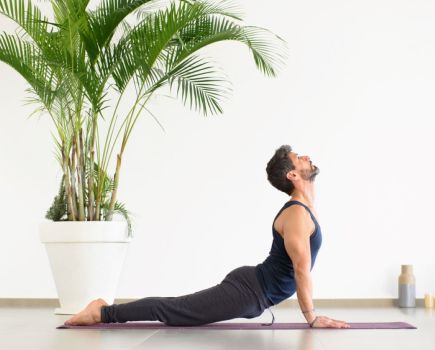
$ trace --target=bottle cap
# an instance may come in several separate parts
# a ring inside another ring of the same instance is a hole
[[[402,274],[403,273],[412,273],[413,271],[413,266],[411,265],[401,265]]]

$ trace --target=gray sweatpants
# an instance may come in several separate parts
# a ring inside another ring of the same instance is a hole
[[[114,304],[110,306],[104,306],[101,311],[101,318],[103,323],[135,321],[161,321],[167,325],[178,326],[193,326],[237,318],[253,318],[262,314],[264,310],[271,305],[265,296],[257,279],[254,266],[244,266],[235,269],[228,274],[221,283],[215,286],[192,294],[176,297],[150,297],[123,304]]]

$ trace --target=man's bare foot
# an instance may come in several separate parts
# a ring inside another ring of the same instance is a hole
[[[90,325],[98,323],[101,323],[101,310],[102,306],[106,306],[108,305],[102,298],[94,300],[88,304],[86,308],[66,321],[65,321],[64,325]]]

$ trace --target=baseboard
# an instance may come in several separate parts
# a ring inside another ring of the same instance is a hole
[[[375,299],[314,299],[313,301],[316,308],[350,308],[393,307],[398,306],[397,299],[379,298]],[[0,307],[60,307],[58,299],[48,298],[0,298]],[[284,301],[275,307],[280,308],[297,308],[299,307],[297,299],[289,299]],[[115,299],[115,303],[119,304],[133,301],[138,299],[126,299],[121,298]],[[424,307],[424,299],[417,299],[417,307]]]
[[[345,298],[339,299],[314,299],[313,301],[315,308],[370,308],[374,307],[378,308],[385,307],[398,307],[398,299],[388,298],[381,298],[363,299],[355,298],[351,299]],[[298,299],[288,299],[275,306],[279,308],[284,307],[290,308],[299,308]],[[416,307],[424,307],[424,299],[416,299]]]

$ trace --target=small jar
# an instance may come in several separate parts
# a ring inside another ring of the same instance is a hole
[[[435,299],[433,295],[431,294],[425,294],[424,303],[426,308],[431,309],[435,307]]]

